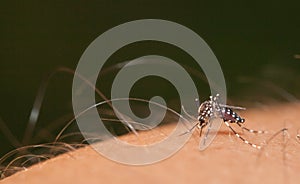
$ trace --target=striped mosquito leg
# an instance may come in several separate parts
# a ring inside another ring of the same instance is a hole
[[[247,131],[251,133],[262,134],[267,133],[267,131],[261,130],[256,130],[250,129],[246,127],[245,127],[239,123],[237,123],[242,129]]]
[[[227,121],[224,121],[224,122],[226,125],[236,136],[237,137],[243,141],[245,143],[255,148],[260,149],[261,149],[261,146],[251,143],[242,137],[231,127]]]

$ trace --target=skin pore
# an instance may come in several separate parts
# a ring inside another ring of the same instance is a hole
[[[70,153],[64,154],[26,169],[0,181],[1,184],[18,183],[50,183],[141,183],[232,183],[299,183],[299,175],[297,171],[300,169],[300,145],[297,141],[297,130],[300,128],[299,115],[300,104],[291,103],[271,106],[266,106],[256,109],[249,109],[246,111],[241,111],[238,113],[246,119],[245,126],[250,128],[267,130],[268,133],[261,135],[252,134],[241,130],[237,125],[232,125],[235,130],[250,141],[257,144],[264,142],[268,144],[261,150],[255,149],[241,141],[223,124],[214,141],[207,149],[201,152],[198,150],[199,138],[199,132],[194,130],[194,134],[183,148],[174,155],[169,158],[158,163],[144,166],[130,166],[117,163],[109,160],[99,154],[89,146],[84,147]],[[134,135],[126,135],[121,137],[122,140],[134,141]],[[149,136],[150,141],[154,141],[160,136]],[[281,131],[284,127],[288,129],[285,132]],[[166,126],[166,129],[171,129],[171,126]]]

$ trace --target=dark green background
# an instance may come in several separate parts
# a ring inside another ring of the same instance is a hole
[[[266,98],[270,97],[280,101],[285,101],[278,95],[274,94],[274,89],[282,88],[299,99],[300,59],[295,59],[294,54],[300,54],[300,3],[289,1],[263,1],[259,2],[247,1],[218,1],[214,2],[200,1],[102,1],[71,1],[51,1],[47,2],[33,1],[15,1],[1,2],[0,11],[0,30],[1,50],[0,79],[1,117],[18,139],[22,139],[30,111],[39,86],[43,81],[43,77],[53,70],[58,66],[65,66],[74,69],[82,53],[91,42],[103,32],[122,23],[134,20],[148,18],[163,19],[173,21],[192,29],[204,39],[215,53],[223,69],[227,84],[229,97],[242,101],[260,101],[260,97]],[[40,120],[41,125],[71,111],[71,95],[72,75],[58,74],[53,79],[48,89]],[[134,51],[134,46],[130,51],[121,53],[116,60],[123,61],[143,54],[156,53],[164,54],[162,49],[150,44],[142,49]],[[0,134],[1,148],[0,155],[13,148],[4,136]],[[177,53],[173,51],[174,58],[180,58]],[[172,53],[166,50],[166,55],[172,57]]]

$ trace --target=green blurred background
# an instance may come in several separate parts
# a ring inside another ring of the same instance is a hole
[[[300,61],[294,54],[300,54],[300,7],[298,1],[263,1],[259,2],[241,1],[212,2],[202,1],[117,1],[71,1],[45,1],[2,1],[0,7],[1,67],[0,76],[1,117],[17,138],[22,139],[31,109],[39,87],[45,76],[59,66],[63,66],[75,69],[80,57],[89,44],[103,32],[117,25],[130,21],[149,18],[170,20],[183,25],[193,30],[203,38],[215,53],[223,69],[227,85],[229,97],[239,104],[249,101],[254,102],[262,102],[266,99],[282,102],[299,98]],[[72,112],[71,101],[71,94],[72,76],[61,72],[53,78],[47,90],[45,101],[42,108],[39,125],[53,121],[64,114]],[[188,66],[194,66],[184,52],[168,45],[153,43],[130,46],[122,50],[112,57],[110,65],[148,54],[158,54],[167,56]],[[2,133],[0,137],[1,145],[0,156],[14,148]],[[279,95],[287,93],[288,99]]]

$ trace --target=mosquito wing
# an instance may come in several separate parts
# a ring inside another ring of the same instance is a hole
[[[217,134],[217,133],[219,130],[223,120],[221,118],[213,117],[212,118],[211,117],[207,126],[207,129],[205,130],[203,135],[200,140],[199,147],[200,151],[202,151],[206,149],[212,142]]]

